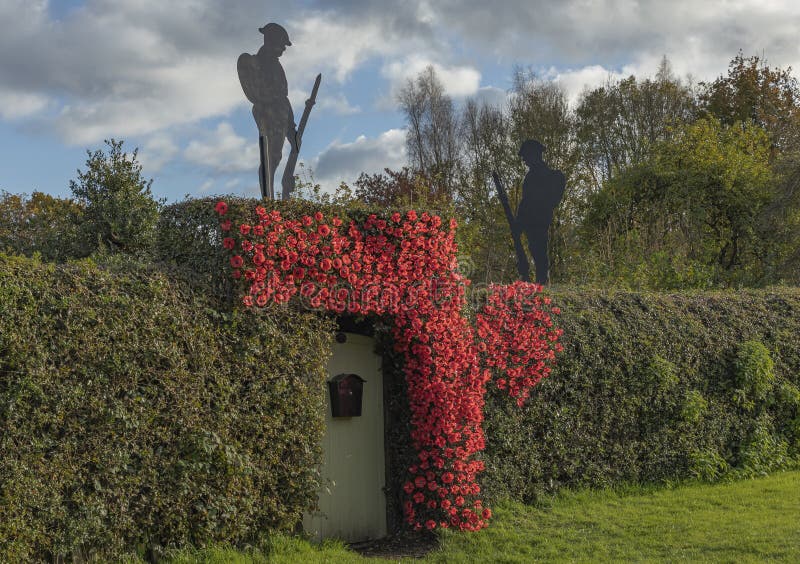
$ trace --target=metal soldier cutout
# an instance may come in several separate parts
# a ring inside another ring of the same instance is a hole
[[[314,103],[321,76],[318,76],[312,96],[306,103],[306,108],[299,129],[295,124],[293,111],[288,98],[288,86],[285,73],[278,59],[291,43],[285,28],[275,23],[270,23],[259,29],[264,37],[264,43],[255,56],[244,52],[239,58],[237,66],[240,82],[246,97],[253,105],[253,115],[259,131],[260,166],[259,175],[262,198],[275,199],[274,175],[281,158],[284,139],[288,140],[292,149],[291,156],[284,175],[283,188],[283,199],[288,198],[294,186],[294,168],[301,143],[302,133],[311,108]],[[287,186],[287,173],[291,180]]]
[[[524,179],[521,199],[516,216],[512,214],[507,194],[496,171],[492,174],[510,225],[517,256],[518,270],[523,281],[530,281],[529,265],[521,241],[522,232],[526,234],[529,250],[534,262],[536,273],[536,283],[544,285],[548,282],[549,276],[548,242],[550,225],[556,208],[559,204],[565,189],[565,177],[560,171],[551,169],[544,163],[542,157],[545,147],[537,140],[527,140],[522,143],[519,153],[529,170]]]

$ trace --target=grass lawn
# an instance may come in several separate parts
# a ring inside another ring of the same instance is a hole
[[[794,471],[757,479],[717,485],[691,485],[668,489],[623,493],[608,491],[565,492],[544,505],[534,507],[508,502],[495,506],[491,527],[478,533],[459,534],[444,532],[440,549],[430,554],[421,562],[444,563],[462,562],[603,561],[654,561],[761,562],[767,560],[800,562],[800,472]],[[361,558],[339,543],[329,542],[317,548],[299,539],[279,537],[264,552],[246,553],[222,549],[180,553],[175,556],[173,563],[314,563],[389,562],[385,560]]]

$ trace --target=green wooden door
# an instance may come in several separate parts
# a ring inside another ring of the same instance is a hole
[[[347,342],[334,344],[333,356],[328,367],[329,376],[355,373],[367,381],[363,385],[362,416],[346,418],[332,418],[329,396],[326,384],[326,432],[323,440],[324,460],[321,470],[323,485],[319,495],[320,512],[305,516],[303,528],[317,540],[333,537],[352,543],[386,536],[386,498],[383,490],[385,483],[383,393],[380,357],[374,353],[374,339],[347,333]]]

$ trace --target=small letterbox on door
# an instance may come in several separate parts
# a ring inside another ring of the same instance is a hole
[[[362,410],[363,383],[366,381],[356,374],[340,374],[328,380],[332,413],[332,417],[348,417],[361,416]]]

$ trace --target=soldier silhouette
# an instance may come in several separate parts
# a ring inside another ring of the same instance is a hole
[[[238,59],[237,68],[241,85],[246,97],[253,105],[252,112],[259,131],[259,144],[261,163],[259,175],[262,197],[275,199],[274,174],[281,159],[284,138],[288,140],[294,150],[298,149],[297,131],[292,108],[288,98],[288,86],[285,72],[278,59],[291,43],[285,28],[275,23],[269,23],[258,30],[264,35],[264,43],[255,56],[244,52]]]
[[[519,153],[529,170],[524,179],[521,199],[512,229],[516,232],[516,237],[525,232],[529,250],[535,264],[536,284],[547,284],[549,277],[548,242],[549,232],[555,209],[559,204],[565,189],[565,177],[560,171],[551,169],[543,162],[542,157],[545,147],[537,140],[527,140],[522,143]]]

